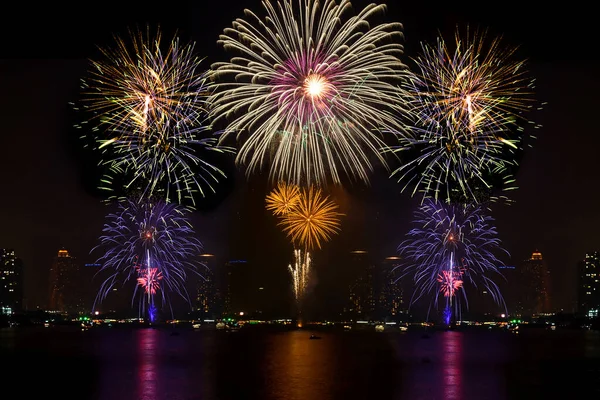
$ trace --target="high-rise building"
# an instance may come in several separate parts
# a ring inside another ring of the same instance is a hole
[[[375,312],[376,300],[374,287],[375,279],[375,266],[369,256],[368,252],[363,250],[358,250],[350,252],[350,261],[348,270],[354,274],[355,278],[349,287],[349,291],[348,304],[345,311],[346,316],[352,319],[359,320],[369,320],[375,318]]]
[[[23,308],[23,265],[21,260],[16,257],[14,250],[10,249],[0,249],[0,314],[10,314],[21,311]]]
[[[203,268],[201,275],[202,275],[197,283],[196,292],[195,307],[196,315],[201,319],[214,319],[220,316],[218,310],[216,285],[213,261],[215,257],[211,254],[202,254],[201,258],[206,268]]]
[[[400,268],[400,257],[394,256],[390,256],[384,260],[377,274],[375,289],[377,301],[376,302],[376,314],[379,319],[389,321],[397,320],[408,310],[405,306],[403,288],[401,283]]]
[[[239,315],[240,312],[248,314],[253,307],[252,290],[252,271],[248,268],[248,264],[246,260],[230,260],[225,264],[224,273],[222,284],[222,290],[224,299],[223,316]]]
[[[579,274],[578,285],[578,311],[579,313],[592,318],[600,317],[600,252],[592,252],[586,254],[584,260],[579,263],[578,276]]]
[[[85,311],[82,296],[82,291],[79,266],[76,261],[75,257],[71,256],[66,249],[61,249],[55,258],[50,271],[50,283],[49,292],[50,296],[49,303],[49,310],[53,311],[68,312],[72,313]]]
[[[195,305],[195,311],[199,318],[204,319],[213,319],[217,318],[215,284],[215,280],[212,271],[206,270],[197,286]]]
[[[524,316],[532,316],[550,312],[550,296],[549,292],[550,282],[550,275],[545,262],[540,251],[535,251],[530,258],[523,262],[519,271],[518,288],[517,314]]]
[[[222,283],[223,303],[223,317],[228,317],[243,316],[250,319],[264,319],[266,310],[273,306],[267,294],[266,288],[262,280],[259,275],[253,272],[247,260],[229,260],[225,265]]]

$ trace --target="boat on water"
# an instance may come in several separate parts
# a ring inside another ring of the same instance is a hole
[[[221,330],[227,332],[236,332],[240,330],[241,326],[242,325],[236,324],[238,323],[230,324],[226,324],[222,322],[218,322],[215,326],[217,330]]]
[[[311,340],[321,339],[321,337],[313,334],[310,334],[312,335],[308,338]]]

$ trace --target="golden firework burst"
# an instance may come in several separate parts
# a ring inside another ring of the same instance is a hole
[[[330,240],[332,235],[337,234],[340,230],[340,218],[343,214],[338,212],[338,205],[323,194],[321,190],[312,186],[310,188],[302,190],[298,203],[291,211],[286,214],[280,224],[288,236],[293,242],[309,251],[315,248],[321,248],[321,244]]]
[[[280,181],[275,189],[266,196],[266,209],[270,211],[277,216],[283,216],[290,212],[300,201],[300,191],[299,186]]]

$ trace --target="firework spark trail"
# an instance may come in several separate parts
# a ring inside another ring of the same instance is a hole
[[[308,286],[310,274],[311,258],[309,252],[303,252],[297,248],[294,252],[294,264],[289,264],[288,269],[292,278],[295,298],[298,303],[304,298]]]
[[[447,305],[444,309],[442,315],[443,320],[446,325],[450,325],[452,321],[453,312],[452,307]]]
[[[152,324],[153,323],[156,321],[158,311],[153,301],[149,306],[148,309],[148,314],[149,320]]]
[[[155,304],[155,296],[160,287],[160,280],[162,280],[162,274],[156,267],[152,267],[153,263],[151,259],[149,249],[146,249],[146,256],[144,257],[145,265],[139,266],[137,268],[139,276],[137,280],[138,285],[144,289],[147,299],[147,303],[148,315],[150,322],[155,322],[157,310]],[[146,306],[145,302],[140,301],[140,315],[144,314],[144,310]]]
[[[416,226],[407,234],[408,238],[397,249],[405,260],[403,276],[412,275],[416,286],[411,303],[426,295],[433,295],[433,304],[438,305],[438,296],[445,293],[444,281],[440,282],[438,278],[451,275],[455,279],[460,276],[462,298],[467,301],[464,284],[469,283],[476,287],[480,286],[486,289],[496,303],[505,306],[499,288],[491,276],[497,274],[501,277],[498,267],[501,263],[497,257],[499,253],[509,254],[502,247],[491,217],[487,215],[484,206],[477,204],[467,204],[451,205],[426,199],[416,212],[414,222]]]
[[[224,118],[230,121],[220,140],[234,133],[240,141],[245,136],[237,157],[238,163],[247,165],[249,174],[270,161],[270,177],[296,184],[322,184],[328,180],[339,183],[342,174],[358,180],[368,181],[373,158],[386,165],[380,150],[386,146],[381,135],[383,131],[404,134],[404,127],[399,121],[404,112],[403,91],[400,84],[408,73],[399,58],[403,51],[403,46],[395,41],[402,36],[400,23],[373,24],[369,21],[372,16],[385,10],[385,5],[370,4],[355,16],[345,17],[352,7],[348,0],[341,0],[338,5],[334,0],[314,1],[299,0],[295,8],[293,0],[285,0],[276,3],[262,1],[268,17],[263,19],[249,10],[245,11],[247,19],[238,19],[220,37],[219,43],[227,50],[240,53],[230,61],[213,65],[215,90],[209,99],[214,122]]]
[[[338,212],[338,205],[323,194],[321,190],[312,186],[307,189],[302,189],[300,198],[296,206],[291,211],[284,215],[282,220],[279,224],[284,230],[293,243],[304,249],[308,252],[316,248],[321,248],[322,244],[330,240],[333,235],[337,234],[340,230],[340,218],[343,214]]]
[[[460,301],[455,301],[457,293],[463,286],[462,276],[465,270],[455,264],[455,258],[454,253],[450,253],[450,257],[447,264],[444,268],[438,275],[437,280],[439,288],[439,293],[444,296],[446,303],[443,313],[443,318],[446,325],[451,324],[453,314],[459,315],[461,314],[460,305]]]
[[[145,289],[147,291],[151,270],[155,270],[151,275],[162,282],[160,293],[163,303],[168,305],[171,292],[177,294],[190,301],[185,285],[188,273],[200,274],[199,267],[206,267],[202,262],[195,260],[202,250],[202,244],[195,236],[195,232],[188,221],[187,208],[160,200],[149,199],[142,202],[129,200],[118,203],[118,211],[107,216],[100,242],[91,252],[98,251],[102,253],[97,262],[102,265],[101,272],[108,271],[110,275],[101,284],[94,307],[105,299],[117,283],[124,283],[132,279],[141,284],[140,278],[144,278],[146,283]],[[139,285],[135,285],[132,302],[136,296]]]
[[[404,185],[403,190],[413,186],[413,195],[420,191],[426,196],[445,201],[456,195],[478,201],[479,192],[489,192],[498,185],[505,190],[514,189],[514,178],[509,170],[516,166],[515,153],[522,148],[523,124],[534,124],[525,118],[525,113],[534,108],[533,79],[528,79],[524,61],[512,61],[516,49],[503,49],[498,38],[487,42],[485,33],[477,33],[462,40],[457,30],[453,52],[442,38],[438,38],[437,46],[423,45],[421,55],[414,60],[420,72],[409,79],[407,91],[412,92],[411,115],[415,116],[416,135],[401,137],[401,145],[392,150],[401,153],[410,148],[417,148],[420,153],[393,172]]]
[[[103,179],[103,189],[114,190],[114,177],[129,173],[130,181],[126,182],[126,187],[143,186],[148,196],[159,190],[170,191],[173,186],[177,199],[192,198],[193,193],[205,194],[205,188],[214,191],[213,186],[224,173],[195,154],[201,149],[228,152],[229,148],[216,146],[216,138],[203,138],[210,128],[207,121],[206,100],[207,93],[206,73],[200,71],[200,59],[194,55],[194,45],[181,45],[177,37],[166,47],[162,45],[160,31],[153,37],[149,30],[145,33],[131,33],[131,43],[118,37],[114,48],[101,49],[104,57],[103,61],[93,61],[88,79],[83,81],[83,95],[82,108],[95,116],[78,126],[86,130],[84,137],[91,136],[95,141],[94,147],[103,155],[100,164],[108,167],[109,171]]]

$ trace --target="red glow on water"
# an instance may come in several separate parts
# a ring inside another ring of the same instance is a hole
[[[444,333],[442,345],[442,364],[443,386],[443,394],[445,400],[462,399],[463,395],[462,358],[462,333],[449,331]]]
[[[141,400],[158,400],[157,395],[157,391],[158,369],[156,355],[158,344],[158,331],[154,329],[141,329],[136,332],[137,336],[138,354],[137,389],[137,398]]]

